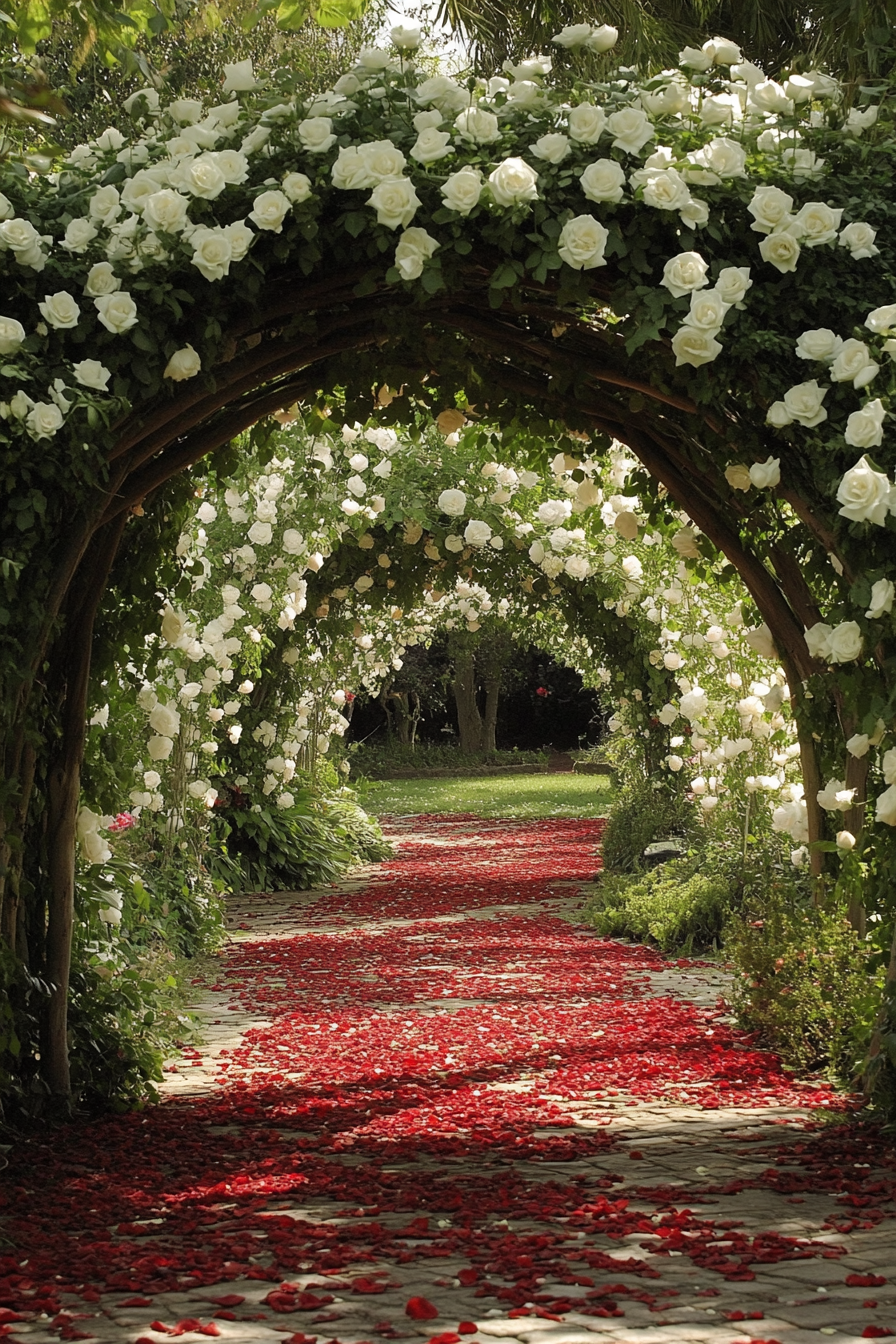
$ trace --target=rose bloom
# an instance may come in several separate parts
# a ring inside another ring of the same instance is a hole
[[[440,512],[451,517],[461,517],[466,510],[467,498],[463,491],[456,489],[446,489],[439,495],[437,503]]]
[[[865,327],[877,334],[883,334],[896,327],[896,304],[889,304],[877,308],[868,314],[864,323]]]
[[[672,339],[672,350],[676,357],[676,367],[687,365],[698,367],[716,359],[724,347],[710,333],[693,326],[683,325]]]
[[[837,491],[837,500],[842,506],[838,513],[851,521],[872,523],[883,526],[889,513],[896,511],[896,491],[885,474],[875,471],[863,455],[856,465],[844,474]]]
[[[814,247],[832,242],[836,239],[843,211],[840,207],[835,209],[822,202],[813,202],[803,205],[795,217],[795,223],[800,226],[803,236],[802,241],[807,246]]]
[[[860,389],[870,383],[879,371],[879,365],[874,361],[866,344],[853,338],[844,341],[831,366],[830,375],[833,382],[846,382],[851,381],[856,389]]]
[[[336,142],[336,136],[332,131],[332,119],[327,117],[311,117],[298,122],[297,131],[302,148],[310,153],[326,153]]]
[[[610,115],[607,120],[607,128],[614,138],[612,143],[614,147],[631,154],[638,154],[646,143],[653,138],[654,133],[653,126],[646,114],[641,109],[625,108]]]
[[[506,207],[527,203],[538,198],[537,185],[537,174],[523,159],[510,157],[504,160],[489,176],[488,180],[492,196],[498,205]]]
[[[561,133],[554,133],[541,136],[536,142],[528,147],[534,156],[554,165],[557,165],[567,157],[569,152],[569,138]]]
[[[43,301],[38,304],[39,310],[47,323],[57,329],[70,329],[76,327],[80,316],[80,308],[76,301],[71,294],[64,290],[51,295],[46,295]]]
[[[830,329],[821,328],[809,330],[802,333],[797,341],[795,352],[799,358],[806,360],[816,360],[830,363],[839,352],[843,344],[842,338],[838,336]]]
[[[896,786],[891,786],[882,794],[877,797],[875,811],[875,820],[887,825],[896,826]]]
[[[643,199],[645,204],[653,208],[667,210],[680,210],[690,202],[690,193],[684,180],[676,170],[672,168],[651,173],[644,184],[643,191]]]
[[[421,203],[411,182],[404,178],[381,181],[373,191],[367,202],[377,211],[377,222],[386,227],[394,229],[400,227],[407,229]]]
[[[752,481],[750,471],[745,465],[739,464],[731,464],[725,468],[725,478],[732,489],[737,489],[743,491],[748,491],[752,485]]]
[[[446,207],[465,217],[478,204],[482,190],[482,178],[478,170],[468,165],[451,175],[442,186],[440,190]]]
[[[15,319],[0,316],[0,354],[9,354],[17,350],[26,337],[26,333],[23,326]]]
[[[759,250],[763,259],[782,273],[795,272],[801,252],[800,244],[795,236],[784,228],[769,234],[760,244]]]
[[[716,288],[702,291],[693,291],[691,295],[690,310],[684,321],[685,325],[692,326],[713,335],[717,333],[721,326],[729,306]]]
[[[174,381],[184,381],[197,375],[201,369],[201,358],[192,346],[188,344],[170,357],[166,365],[163,376]]]
[[[606,126],[606,116],[603,109],[585,101],[570,110],[567,117],[567,126],[569,137],[574,141],[581,144],[597,144]]]
[[[65,234],[61,244],[66,250],[76,254],[83,254],[92,240],[98,236],[98,231],[87,218],[78,218],[73,220],[67,225]]]
[[[37,402],[25,418],[25,425],[31,437],[36,440],[53,437],[63,424],[63,416],[60,408],[53,403],[45,403]]]
[[[424,165],[438,161],[455,152],[450,143],[450,133],[439,130],[433,127],[429,127],[420,131],[417,139],[410,151],[410,156],[416,161]]]
[[[440,244],[422,228],[408,228],[403,233],[397,245],[395,253],[395,264],[403,279],[407,281],[419,278],[423,271],[425,261],[433,256]]]
[[[724,302],[732,306],[741,304],[747,292],[752,286],[749,267],[726,267],[721,270],[717,278],[715,287]]]
[[[492,535],[492,528],[484,521],[472,519],[468,523],[464,532],[464,539],[470,546],[481,547],[487,544]]]
[[[674,297],[680,297],[704,287],[708,284],[707,273],[708,269],[707,264],[698,253],[692,251],[682,253],[666,262],[661,283],[667,288]]]
[[[122,334],[136,325],[139,320],[137,307],[130,295],[123,292],[116,292],[93,299],[100,321],[112,334]]]
[[[281,190],[267,190],[255,198],[253,209],[248,216],[259,229],[281,233],[283,221],[290,212],[291,205],[288,197]]]
[[[491,144],[500,138],[500,131],[497,116],[493,113],[474,105],[461,112],[454,121],[459,137],[474,144]]]
[[[886,412],[881,399],[875,399],[848,417],[845,433],[846,442],[851,446],[863,449],[882,445],[883,427]]]
[[[780,459],[769,457],[766,462],[754,464],[749,470],[749,474],[752,485],[760,489],[771,488],[779,484],[781,479],[780,466]]]
[[[846,226],[839,235],[839,245],[849,249],[854,260],[862,259],[878,255],[879,251],[874,244],[877,231],[865,222],[855,222]]]
[[[890,579],[879,579],[872,586],[869,609],[864,613],[867,619],[878,619],[892,611],[896,594],[896,586]]]
[[[192,263],[208,281],[217,281],[228,275],[233,253],[231,241],[227,229],[198,228],[190,235],[190,244],[193,249]]]
[[[143,211],[144,222],[152,229],[171,234],[182,231],[188,221],[187,212],[189,202],[185,196],[170,188],[165,188],[148,196],[144,202]]]
[[[786,224],[790,218],[794,202],[793,197],[776,186],[761,186],[756,188],[753,197],[747,207],[749,213],[753,215],[754,223],[750,226],[753,231],[769,234]]]
[[[311,192],[311,181],[305,174],[298,172],[291,172],[284,177],[281,187],[288,200],[294,204],[301,203],[309,199]]]
[[[620,164],[611,159],[601,159],[587,165],[580,178],[580,185],[583,192],[588,199],[598,203],[617,203],[622,200],[626,181],[625,174]]]
[[[833,629],[829,640],[828,659],[829,663],[842,663],[852,661],[858,658],[861,654],[863,641],[860,626],[854,621],[847,621],[840,624]]]
[[[605,265],[604,251],[609,237],[608,231],[591,215],[580,215],[571,219],[564,225],[559,238],[559,255],[564,262],[575,269],[590,269]]]
[[[112,372],[103,366],[99,361],[87,359],[73,365],[72,371],[77,382],[84,386],[95,390],[108,391],[108,382]]]

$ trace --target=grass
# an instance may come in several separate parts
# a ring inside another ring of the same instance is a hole
[[[612,783],[606,776],[580,776],[573,774],[520,774],[507,777],[461,778],[369,781],[363,787],[362,802],[366,809],[376,815],[411,815],[423,813],[469,812],[484,817],[529,818],[567,817],[585,818],[606,816],[613,797]]]

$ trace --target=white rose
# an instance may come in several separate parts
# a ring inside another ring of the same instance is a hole
[[[441,187],[441,193],[446,207],[462,215],[467,215],[478,204],[482,189],[482,179],[478,170],[470,166],[465,167],[451,175]]]
[[[574,49],[584,44],[591,34],[592,26],[588,23],[581,23],[566,26],[551,39],[553,43],[567,50]]]
[[[370,186],[401,176],[408,163],[404,155],[391,140],[387,140],[371,142],[359,146],[359,155],[367,170]]]
[[[702,73],[709,70],[713,63],[712,54],[703,49],[687,46],[679,52],[678,60],[680,65]]]
[[[466,544],[476,547],[481,547],[487,544],[492,535],[492,529],[486,522],[473,519],[468,522],[463,535]]]
[[[606,115],[602,109],[590,103],[581,103],[571,109],[567,117],[567,126],[569,137],[574,141],[580,144],[596,144],[599,140],[606,127]]]
[[[613,26],[604,24],[594,28],[584,44],[591,50],[598,54],[611,50],[618,40],[618,30]]]
[[[773,80],[767,79],[753,85],[749,92],[749,102],[751,107],[762,112],[790,115],[793,111],[793,101],[788,98],[783,86]]]
[[[115,274],[110,262],[106,261],[97,263],[91,267],[83,291],[85,295],[94,298],[115,292],[120,289],[121,281]]]
[[[267,190],[255,198],[253,209],[248,216],[259,229],[281,233],[283,221],[290,212],[291,207],[290,200],[282,190]]]
[[[115,186],[109,186],[99,187],[88,203],[88,212],[90,219],[107,226],[117,219],[121,212],[121,203],[119,193]]]
[[[752,481],[749,469],[743,464],[730,464],[726,467],[724,475],[731,488],[746,492],[752,487]]]
[[[332,119],[327,117],[310,117],[299,122],[297,128],[299,139],[303,149],[310,153],[325,153],[335,144],[337,138],[332,129],[333,125]]]
[[[848,113],[844,126],[848,133],[858,136],[876,123],[879,111],[878,106],[870,106],[864,109],[852,108]]]
[[[590,570],[590,565],[588,560],[583,556],[570,556],[565,562],[564,567],[567,574],[572,578],[576,580],[583,580],[588,577]]]
[[[38,304],[39,310],[47,323],[57,329],[70,329],[76,327],[80,316],[80,308],[73,296],[64,290],[51,295],[46,295],[43,301]]]
[[[148,87],[139,90],[127,97],[122,104],[124,110],[130,113],[136,108],[141,115],[145,112],[153,113],[159,110],[160,99],[158,91],[154,88]]]
[[[709,704],[707,694],[698,686],[694,686],[691,691],[682,696],[679,705],[680,713],[692,722],[700,718],[707,711]]]
[[[865,222],[855,222],[846,226],[839,234],[839,245],[849,249],[854,260],[868,258],[878,255],[879,251],[874,244],[877,231]]]
[[[463,110],[457,117],[454,124],[460,138],[474,144],[491,144],[500,138],[499,122],[496,115],[475,105]]]
[[[240,261],[245,257],[256,236],[244,221],[234,221],[223,229],[230,243],[232,261]]]
[[[846,441],[850,446],[864,449],[881,445],[883,438],[883,425],[886,414],[883,404],[879,398],[866,404],[858,411],[852,413],[848,418],[845,434]]]
[[[154,736],[149,739],[147,746],[148,755],[152,761],[160,761],[167,760],[171,755],[173,748],[173,741],[170,737],[164,736]]]
[[[7,247],[17,255],[21,253],[27,253],[40,246],[41,238],[32,224],[24,219],[13,218],[0,223],[0,245]]]
[[[368,188],[373,185],[367,166],[357,146],[342,147],[330,171],[334,187],[340,190],[359,190]]]
[[[885,579],[879,579],[872,586],[870,602],[870,607],[865,613],[866,619],[878,619],[892,611],[896,592],[896,586],[892,581]]]
[[[709,171],[721,179],[728,179],[745,176],[746,151],[739,143],[727,137],[716,137],[706,144],[699,153],[700,159]]]
[[[835,209],[822,202],[811,202],[803,205],[795,217],[795,223],[802,230],[803,240],[806,246],[818,246],[832,242],[836,239],[843,211],[840,207]]]
[[[189,124],[194,124],[199,121],[203,110],[202,103],[196,99],[183,98],[170,102],[165,110],[171,119],[182,125]],[[225,66],[225,72],[230,68]]]
[[[204,153],[192,160],[180,173],[179,184],[184,186],[196,198],[212,200],[217,198],[225,189],[227,182],[219,164],[217,155],[210,153]],[[240,158],[245,162],[245,158],[241,154]]]
[[[813,151],[805,149],[786,148],[781,151],[781,158],[784,166],[790,170],[797,181],[816,178],[823,175],[825,160],[818,158]]]
[[[820,387],[816,379],[791,387],[785,394],[782,405],[787,418],[781,420],[780,424],[787,424],[795,420],[807,428],[811,428],[827,419],[827,412],[823,407],[822,403],[829,389]]]
[[[623,572],[627,579],[633,582],[638,582],[643,576],[643,567],[640,560],[635,556],[628,556],[623,559],[621,566]]]
[[[550,133],[542,136],[533,144],[528,147],[535,157],[554,165],[561,163],[569,155],[569,137],[561,133]]]
[[[881,767],[884,779],[887,784],[896,784],[896,748],[892,748],[885,752],[881,760]]]
[[[407,229],[421,203],[411,182],[406,179],[399,178],[380,182],[373,191],[367,202],[377,211],[377,222],[386,227],[394,229],[400,227]]]
[[[537,512],[538,520],[548,526],[555,526],[564,522],[570,517],[572,509],[570,502],[566,500],[548,500],[540,505]]]
[[[61,246],[72,253],[79,254],[86,252],[89,243],[98,236],[98,231],[87,218],[78,218],[72,220],[67,226]]]
[[[875,814],[875,820],[891,826],[896,826],[896,785],[889,788],[876,799]]]
[[[620,164],[611,159],[601,159],[588,165],[580,177],[580,186],[587,198],[595,202],[617,203],[622,200],[626,181],[625,174]]]
[[[291,203],[296,204],[306,201],[311,195],[311,181],[305,174],[298,172],[290,172],[283,180],[281,187],[283,192]]]
[[[781,227],[790,220],[794,199],[778,187],[770,186],[760,186],[755,189],[754,194],[747,208],[749,213],[753,215],[754,221],[750,227],[753,231],[768,234]]]
[[[402,279],[409,281],[420,277],[423,271],[425,261],[433,256],[441,244],[421,228],[409,228],[403,232],[396,247],[395,256],[395,265],[401,274]]]
[[[15,319],[7,317],[0,317],[0,354],[6,355],[15,352],[26,338],[25,328]]]
[[[877,308],[868,314],[864,323],[865,327],[877,334],[884,334],[896,327],[896,304],[889,304]]]
[[[559,237],[559,254],[562,260],[575,269],[590,269],[605,265],[604,253],[609,236],[608,231],[591,215],[580,215],[571,219],[564,225]]]
[[[685,325],[695,327],[715,336],[720,328],[729,306],[723,299],[717,288],[691,292],[690,310],[684,321]]]
[[[167,704],[157,703],[153,708],[148,717],[149,726],[157,733],[163,736],[175,737],[180,729],[180,715],[172,706]]]
[[[770,629],[767,624],[764,623],[757,627],[744,630],[744,638],[751,648],[762,657],[770,659],[777,659],[778,655]]]
[[[108,381],[111,376],[111,371],[103,366],[98,360],[86,359],[74,365],[72,370],[77,382],[83,386],[96,390],[103,391],[108,391]]]
[[[223,68],[224,78],[222,89],[222,93],[250,91],[255,88],[257,82],[253,73],[252,59],[246,59],[230,64],[225,64]]]
[[[686,364],[697,368],[716,359],[724,347],[710,333],[693,326],[683,325],[676,333],[672,340],[672,350],[676,357],[676,368]]]
[[[122,334],[137,324],[139,320],[137,307],[130,295],[124,292],[118,292],[94,298],[94,302],[101,324],[114,334]]]
[[[469,94],[465,88],[446,76],[434,76],[419,83],[414,93],[415,100],[423,106],[433,104],[444,113],[452,112],[456,113],[469,103]]]
[[[741,304],[747,292],[751,288],[753,283],[750,277],[750,267],[726,267],[721,270],[717,278],[715,287],[724,302],[732,306]]]
[[[759,489],[770,488],[779,484],[781,479],[780,468],[780,459],[769,457],[765,463],[756,463],[749,469],[749,474],[752,485]]]
[[[674,297],[680,297],[702,288],[708,284],[707,273],[708,269],[707,264],[698,253],[692,251],[682,253],[666,262],[661,283],[667,288]]]
[[[264,521],[256,521],[250,528],[248,532],[249,541],[254,545],[262,546],[270,544],[272,536],[272,527],[271,523]]]
[[[639,154],[644,145],[653,137],[654,132],[652,124],[643,109],[625,108],[610,115],[607,120],[607,128],[614,138],[612,142],[613,147],[633,155]]]
[[[854,522],[870,522],[880,526],[884,525],[888,514],[896,509],[896,492],[885,474],[875,471],[863,455],[856,465],[845,473],[839,485],[836,498],[842,506],[839,510],[840,515]]]
[[[859,390],[869,384],[879,371],[879,366],[872,358],[871,353],[864,342],[851,338],[843,343],[831,366],[830,375],[833,382],[851,382]]]
[[[833,663],[843,663],[853,661],[860,656],[863,643],[861,629],[855,621],[847,621],[840,624],[832,630],[829,641],[828,650],[828,662]]]
[[[164,188],[146,197],[143,208],[143,218],[148,227],[163,233],[175,234],[182,231],[188,222],[188,198],[170,188]]]
[[[201,369],[201,358],[191,345],[188,344],[174,353],[169,359],[164,370],[163,377],[176,381],[184,381],[197,375]]]
[[[650,173],[643,185],[643,199],[645,204],[653,208],[668,210],[680,210],[692,200],[687,184],[676,170],[671,168]]]
[[[416,141],[410,151],[410,155],[415,161],[424,165],[436,162],[454,153],[453,149],[450,143],[450,133],[438,130],[434,127],[427,127],[420,131]]]
[[[208,281],[217,281],[228,275],[233,255],[232,242],[226,229],[197,228],[190,236],[190,244],[193,249],[192,263]]]
[[[801,251],[800,244],[794,234],[785,229],[767,235],[760,244],[759,249],[762,258],[782,273],[795,272]]]
[[[826,623],[818,622],[812,627],[804,631],[804,637],[810,656],[818,660],[827,661],[830,653],[830,643],[832,632],[832,627]]]
[[[422,39],[421,27],[416,23],[410,22],[396,25],[390,31],[390,37],[393,44],[401,50],[414,50],[419,46]]]
[[[805,331],[798,338],[795,351],[798,357],[805,360],[816,360],[830,363],[840,351],[843,343],[842,339],[830,329],[823,328]]]
[[[28,432],[33,439],[49,438],[54,436],[64,423],[62,411],[56,404],[37,402],[32,408],[25,418],[25,425]]]
[[[488,180],[492,196],[499,206],[510,207],[538,199],[537,184],[537,174],[523,159],[511,157],[503,160],[489,176]]]
[[[446,489],[439,495],[437,503],[440,512],[450,517],[461,517],[466,510],[467,498],[463,491],[456,489]]]

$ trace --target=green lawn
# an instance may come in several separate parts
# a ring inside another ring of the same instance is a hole
[[[597,817],[607,815],[613,794],[611,782],[606,776],[565,774],[521,774],[504,777],[400,779],[370,782],[363,786],[362,801],[367,810],[377,815],[391,814],[404,815],[424,813],[469,812],[486,817],[530,818],[553,817]]]

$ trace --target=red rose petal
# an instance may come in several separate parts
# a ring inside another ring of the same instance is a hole
[[[429,1301],[422,1297],[416,1296],[409,1299],[405,1308],[405,1314],[412,1319],[420,1321],[435,1319],[439,1314],[438,1309]]]

